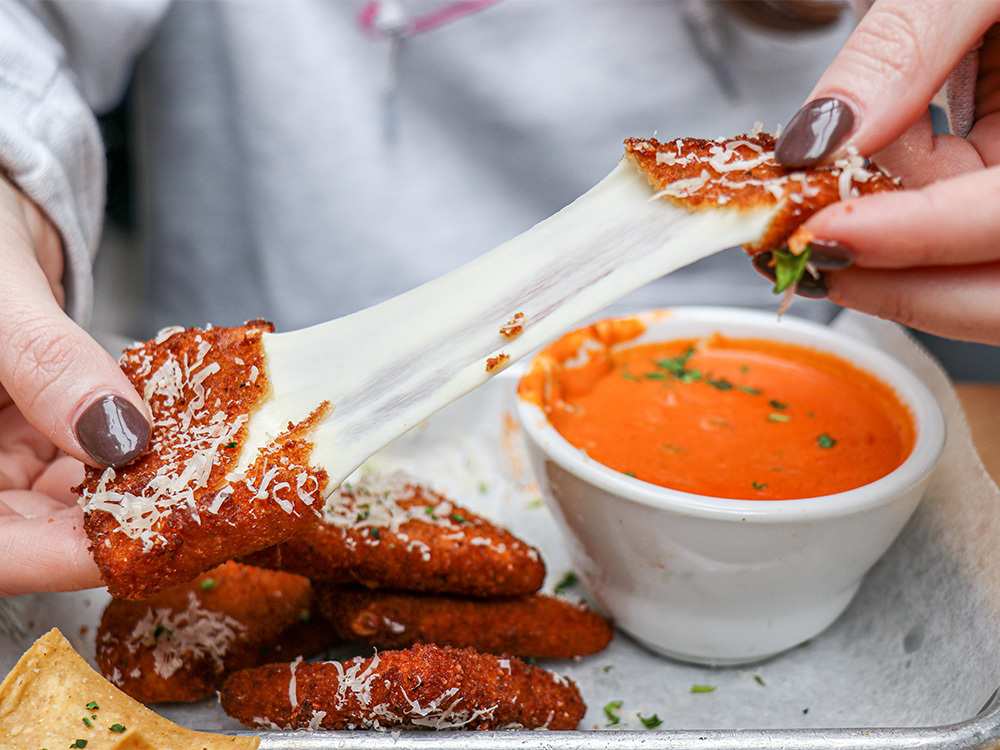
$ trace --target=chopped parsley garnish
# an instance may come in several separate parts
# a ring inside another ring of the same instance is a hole
[[[199,587],[204,591],[211,591],[217,587],[218,583],[214,578],[209,577],[204,579],[199,583]]]
[[[811,249],[808,245],[805,250],[798,256],[786,250],[777,250],[773,251],[775,278],[774,294],[777,294],[798,283],[806,272],[806,267],[811,254]]]
[[[761,686],[765,686],[765,683],[763,679],[760,675],[755,673],[753,676],[754,680]]]
[[[750,386],[740,385],[742,386],[737,386],[737,389],[745,393],[752,395],[759,395],[762,393],[761,389]]]
[[[644,377],[651,380],[664,380],[668,377],[667,374],[658,372],[651,372],[647,373],[644,373]]]
[[[436,520],[435,507],[433,506],[425,506],[425,513],[431,518]]]
[[[608,673],[613,670],[613,665],[607,665],[603,667],[603,671],[604,673]]]
[[[156,626],[154,633],[154,638],[158,639],[161,635],[165,634],[169,635],[173,635],[173,631],[161,624]]]
[[[707,384],[721,391],[726,391],[730,390],[734,387],[732,383],[724,378],[714,379],[706,376],[705,381]]]
[[[770,422],[774,422],[787,423],[791,421],[791,417],[787,415],[778,413],[771,412],[773,413],[768,414],[767,419]]]
[[[823,449],[827,449],[831,448],[836,445],[837,441],[824,432],[817,439],[817,443],[819,447]]]
[[[574,571],[567,571],[564,575],[554,587],[555,592],[561,592],[577,584],[578,582],[578,578]]]
[[[712,685],[695,684],[691,686],[691,693],[710,693],[715,691],[716,687]]]
[[[86,703],[85,708],[92,711],[99,710],[99,705],[94,701],[93,701]]]
[[[125,726],[119,723],[115,723],[109,727],[110,731],[118,733],[123,733],[127,730]]]
[[[89,728],[93,728],[93,724],[91,720],[87,717],[83,717],[82,720],[85,725]]]
[[[645,728],[649,729],[653,729],[659,726],[664,722],[655,714],[649,717],[645,717],[640,714],[637,714],[638,718]]]
[[[640,382],[640,379],[631,373],[629,372],[622,372],[621,377],[629,381],[636,382]]]
[[[767,488],[767,483],[760,483],[752,480],[751,484],[754,489],[758,490],[762,490]]]
[[[781,402],[773,399],[768,402],[771,407],[777,410],[782,411],[788,408],[788,404],[784,402]]]
[[[460,524],[468,522],[463,516],[457,513],[453,513],[449,517],[453,522]]]
[[[636,478],[635,472],[627,471],[623,473],[632,478]]]
[[[232,441],[228,443],[224,446],[228,449],[233,449],[237,448],[238,444],[236,441]]]
[[[70,749],[77,748],[83,748],[87,747],[88,741],[85,739],[78,739],[68,747],[72,748]]]
[[[370,532],[370,536],[376,539],[380,538],[380,533],[379,529],[375,528],[371,528],[369,534]]]
[[[608,702],[603,708],[603,710],[608,719],[608,723],[607,726],[612,726],[620,723],[620,718],[617,712],[621,709],[623,702],[620,700]]]
[[[668,358],[661,358],[656,361],[656,366],[660,369],[664,370],[675,377],[682,378],[688,372],[687,367],[688,362],[694,353],[694,347],[689,347],[683,354],[676,357]]]

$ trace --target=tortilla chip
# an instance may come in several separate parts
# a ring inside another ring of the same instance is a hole
[[[258,737],[236,737],[194,731],[172,723],[123,693],[91,668],[56,628],[36,641],[21,658],[0,685],[0,729],[4,750],[37,750],[41,748],[85,748],[89,750],[256,750],[260,741]]]

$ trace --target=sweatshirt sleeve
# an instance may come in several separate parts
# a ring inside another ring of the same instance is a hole
[[[67,312],[80,323],[87,323],[93,303],[91,263],[97,249],[103,216],[105,189],[105,154],[93,107],[112,105],[127,83],[129,69],[139,49],[138,39],[146,39],[159,15],[147,11],[137,18],[127,12],[129,3],[119,3],[118,23],[104,24],[110,18],[98,11],[87,17],[79,15],[86,8],[94,10],[103,3],[79,3],[79,10],[64,13],[59,3],[22,4],[11,0],[0,0],[0,166],[17,186],[46,212],[61,234],[65,258],[64,282]],[[103,28],[102,40],[86,38]],[[99,58],[92,52],[94,48],[103,51]],[[162,10],[155,2],[150,6]]]

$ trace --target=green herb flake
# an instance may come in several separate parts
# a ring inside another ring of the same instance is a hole
[[[621,375],[622,378],[632,382],[641,382],[639,378],[633,374],[629,372],[622,372]]]
[[[565,573],[558,583],[555,584],[554,589],[557,593],[561,593],[567,589],[572,587],[578,583],[578,578],[574,571],[570,570]]]
[[[312,618],[310,610],[307,609],[300,612],[297,618],[300,622],[305,623],[309,623]]]
[[[782,411],[787,409],[789,404],[772,399],[768,402],[771,407],[777,410]]]
[[[236,441],[232,441],[228,443],[224,446],[228,449],[234,449],[238,447],[238,443]]]
[[[743,373],[748,373],[751,369],[749,365],[744,364],[740,366],[740,371]]]
[[[608,673],[612,671],[613,667],[613,665],[607,665],[603,667],[603,671],[604,673]]]
[[[527,508],[532,509],[536,509],[544,507],[544,502],[541,498],[537,498],[532,500],[527,503]]]
[[[757,490],[761,490],[766,489],[768,485],[765,483],[760,483],[752,480],[751,484],[753,488]]]
[[[468,520],[461,515],[457,513],[453,513],[448,517],[456,523],[461,524],[466,523]]]
[[[655,714],[649,717],[645,717],[641,714],[637,714],[638,718],[645,728],[649,729],[653,729],[659,726],[664,722]]]
[[[164,634],[172,636],[173,635],[173,631],[161,624],[156,626],[154,633],[154,638],[158,639]]]
[[[380,530],[376,528],[371,528],[369,534],[370,532],[370,536],[376,539],[379,539],[380,535]]]
[[[85,707],[86,708],[91,711],[99,710],[99,706],[95,701],[91,701],[86,704]]]
[[[717,379],[713,379],[709,377],[705,377],[705,382],[712,387],[724,392],[733,389],[733,384],[724,378]]]
[[[110,731],[118,733],[123,733],[127,730],[125,726],[119,723],[114,723],[109,728]]]
[[[620,700],[608,702],[603,708],[603,710],[608,719],[608,723],[607,726],[612,726],[620,723],[620,718],[617,712],[621,709],[623,702]]]
[[[716,687],[712,685],[695,684],[691,686],[691,693],[695,694],[702,693],[710,693],[715,691]]]
[[[767,421],[771,422],[788,423],[791,421],[791,417],[787,415],[773,412],[768,414]]]
[[[72,748],[70,749],[77,748],[86,748],[88,743],[87,739],[78,739],[68,747]]]
[[[811,248],[808,246],[801,254],[796,255],[786,250],[777,250],[773,251],[775,278],[774,293],[778,294],[798,283],[806,272],[806,267],[811,255]]]
[[[645,378],[651,380],[666,380],[668,376],[666,374],[658,372],[651,372],[647,373],[643,373]]]
[[[737,389],[745,393],[752,395],[759,395],[763,392],[761,389],[750,386],[740,385],[742,386],[737,386]]]
[[[83,717],[82,720],[85,725],[89,728],[93,728],[93,724],[91,720],[87,717]]]
[[[204,591],[212,591],[219,585],[216,579],[210,577],[204,579],[199,582],[199,587]]]
[[[835,446],[837,441],[824,432],[817,439],[817,443],[819,447],[823,449],[827,449],[831,448]]]
[[[755,673],[753,676],[754,680],[761,686],[765,686],[766,683],[760,675]]]
[[[630,471],[627,471],[623,473],[632,478],[636,478],[636,474],[635,473]]]
[[[425,506],[425,513],[431,518],[436,520],[435,507],[433,506]]]

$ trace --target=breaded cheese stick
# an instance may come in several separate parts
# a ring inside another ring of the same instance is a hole
[[[584,603],[544,594],[534,594],[523,597],[496,599],[478,599],[333,586],[317,583],[318,606],[320,611],[343,639],[359,641],[383,649],[397,649],[421,643],[473,648],[480,652],[540,658],[570,658],[595,653],[605,648],[614,634],[612,623]]]
[[[256,568],[231,561],[188,583],[173,587],[143,601],[112,600],[104,611],[96,639],[96,662],[103,675],[127,694],[143,702],[192,702],[211,696],[231,671],[274,661],[287,661],[301,655],[311,656],[334,644],[338,639],[331,626],[318,615],[313,588],[308,580],[296,575]]]
[[[358,583],[368,587],[453,594],[478,597],[519,596],[539,590],[545,578],[545,566],[537,550],[503,528],[492,523],[402,474],[385,476],[371,475],[352,485],[345,484],[331,495],[325,506],[321,523],[301,536],[244,558],[247,563],[301,574],[312,579],[341,583]]]
[[[408,727],[443,729],[489,729],[522,728],[575,729],[587,709],[575,684],[560,675],[526,664],[516,658],[481,654],[473,650],[425,645],[337,662],[275,664],[239,671],[228,677],[219,694],[225,712],[247,726],[286,729],[386,729]]]

